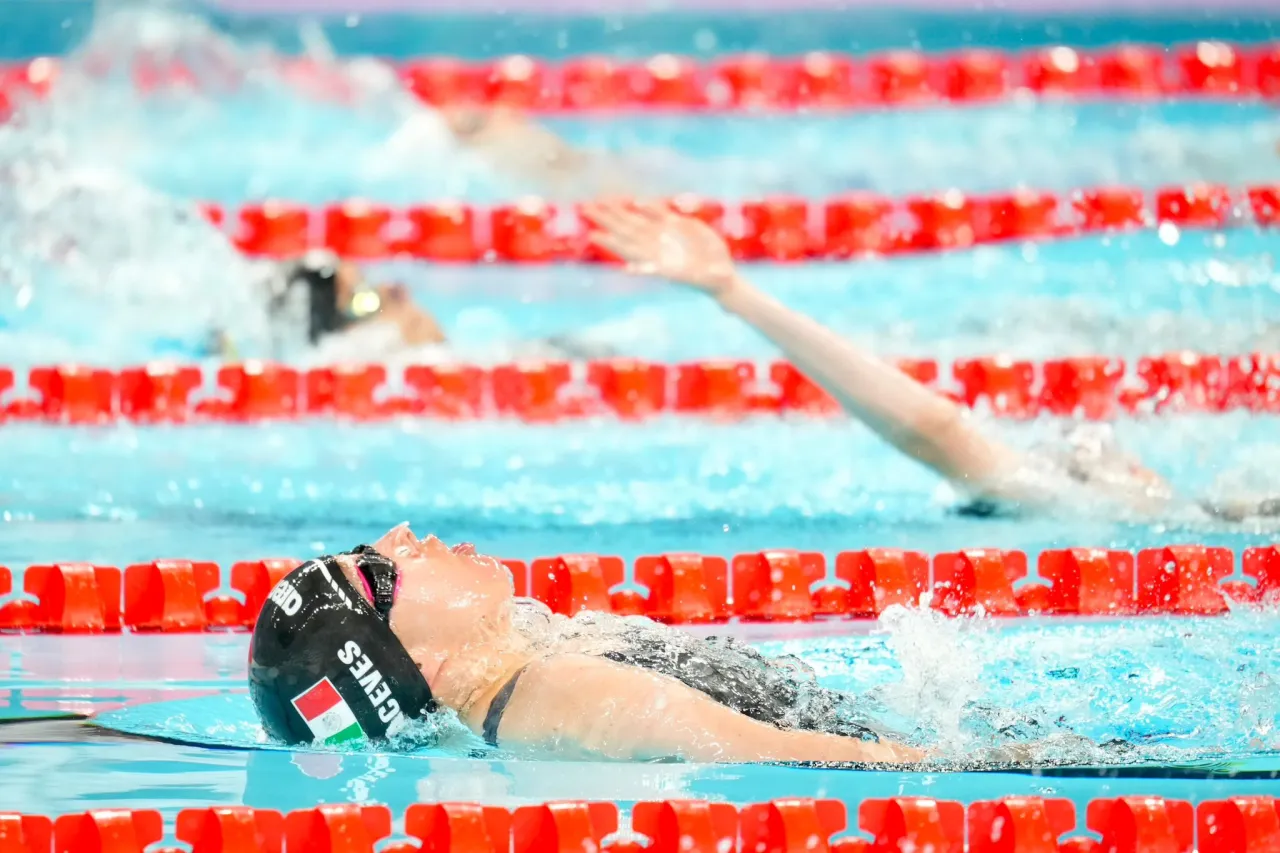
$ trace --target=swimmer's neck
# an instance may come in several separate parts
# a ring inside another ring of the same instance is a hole
[[[540,656],[533,643],[512,625],[507,631],[461,648],[444,659],[436,672],[432,689],[438,701],[456,712],[461,720],[473,730],[478,731],[493,697],[516,673]]]

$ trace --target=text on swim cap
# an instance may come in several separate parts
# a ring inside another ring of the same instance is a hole
[[[303,602],[302,597],[289,581],[283,579],[278,582],[269,595],[269,599],[274,603],[288,616],[295,616],[301,607]]]
[[[388,725],[387,735],[391,736],[406,724],[397,700],[391,697],[391,689],[369,658],[363,654],[359,644],[354,641],[349,641],[336,652],[338,658],[358,680],[371,702],[377,710],[379,719]]]

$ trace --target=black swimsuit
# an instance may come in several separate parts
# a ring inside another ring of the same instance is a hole
[[[731,639],[714,637],[703,640],[689,637],[667,643],[640,629],[621,634],[615,648],[597,655],[613,662],[648,670],[674,679],[745,716],[781,728],[822,732],[878,742],[880,734],[858,720],[864,717],[854,706],[853,696],[822,687],[783,661],[774,661]],[[508,703],[524,668],[520,670],[504,685],[491,702],[483,724],[483,736],[490,745],[497,745],[499,727]]]

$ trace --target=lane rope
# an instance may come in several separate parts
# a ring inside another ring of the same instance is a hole
[[[724,359],[667,364],[631,359],[611,359],[585,362],[547,361],[482,366],[463,364],[390,366],[378,364],[350,364],[304,369],[267,362],[246,362],[215,367],[159,363],[116,370],[82,365],[31,367],[20,388],[21,372],[0,365],[0,423],[83,424],[137,423],[148,424],[249,423],[309,419],[375,422],[404,417],[446,420],[505,419],[531,423],[550,423],[588,419],[641,420],[658,416],[693,416],[725,421],[760,415],[840,416],[839,403],[790,363]],[[963,406],[997,416],[1014,418],[1057,417],[1101,421],[1123,417],[1244,411],[1262,415],[1280,413],[1280,353],[1256,353],[1233,356],[1176,352],[1142,357],[1131,367],[1121,358],[1090,356],[1035,361],[998,356],[959,359],[950,365],[949,377],[937,360],[905,359],[894,362],[902,372]]]
[[[685,193],[668,200],[675,210],[703,219],[725,238],[736,260],[792,262],[967,249],[975,246],[1158,229],[1162,237],[1176,239],[1181,229],[1271,228],[1280,223],[1280,185],[1257,185],[1240,188],[1202,183],[1148,190],[1120,185],[1056,192],[1026,189],[992,194],[967,194],[958,190],[898,198],[862,191],[824,200],[778,196],[732,203]],[[315,208],[283,200],[269,200],[230,209],[209,202],[198,209],[247,255],[289,258],[323,246],[350,260],[408,259],[457,264],[611,263],[617,259],[588,243],[589,224],[578,206],[558,206],[541,198],[531,197],[489,207],[453,201],[396,207],[357,198]]]
[[[502,562],[511,573],[516,596],[531,596],[566,617],[584,610],[646,616],[668,624],[725,623],[731,621],[806,622],[880,617],[891,606],[926,607],[952,617],[980,615],[998,617],[1051,616],[1082,617],[1219,616],[1236,607],[1280,607],[1280,545],[1245,548],[1239,555],[1240,573],[1253,581],[1233,580],[1238,557],[1230,548],[1199,545],[1173,545],[1132,551],[1092,548],[1051,549],[1037,555],[1033,568],[1025,551],[982,548],[926,555],[922,552],[879,548],[838,552],[830,562],[823,552],[781,549],[722,556],[685,553],[641,555],[629,565],[619,556],[582,553]],[[21,574],[21,592],[16,594],[11,570],[0,566],[1,631],[60,633],[247,631],[277,583],[302,561],[278,558],[237,562],[227,571],[209,561],[161,560],[119,568],[85,563],[60,563],[29,566]]]
[[[426,103],[437,106],[502,106],[541,112],[609,112],[643,110],[787,112],[791,111],[876,110],[936,104],[979,104],[1024,97],[1146,100],[1169,97],[1270,98],[1280,94],[1280,48],[1274,44],[1234,45],[1220,41],[1201,41],[1170,48],[1131,44],[1086,51],[1059,45],[1020,52],[978,48],[945,54],[900,50],[861,57],[824,51],[789,57],[750,53],[705,60],[666,53],[634,61],[586,55],[554,63],[518,54],[480,63],[445,57],[409,60],[393,66],[406,88]],[[200,78],[177,57],[143,53],[124,69],[141,93],[200,90]],[[0,69],[0,103],[48,94],[61,72],[59,59],[44,57]],[[349,100],[359,92],[340,71],[306,59],[282,58],[278,67],[283,78],[308,93]],[[120,72],[118,67],[95,69],[96,73]]]

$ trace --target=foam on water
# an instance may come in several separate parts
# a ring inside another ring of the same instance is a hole
[[[275,357],[265,311],[264,266],[247,260],[187,200],[170,197],[147,183],[147,170],[164,152],[177,151],[191,169],[212,170],[237,146],[211,127],[224,99],[247,98],[287,128],[289,106],[306,102],[306,85],[292,85],[280,55],[230,42],[196,16],[126,5],[101,14],[88,40],[64,62],[51,95],[23,103],[16,117],[0,127],[0,222],[0,361],[22,364],[35,360],[136,361],[167,355],[190,357],[204,351],[214,330],[230,333],[241,357]],[[389,114],[411,133],[422,157],[432,117],[403,91],[388,68],[372,61],[316,67],[326,98],[349,97],[365,112]],[[297,125],[294,140],[274,138],[276,148],[292,161],[304,145]],[[163,77],[177,62],[187,75],[174,82]],[[158,92],[141,85],[157,74],[163,78]],[[158,133],[156,117],[164,117],[170,133]]]
[[[123,165],[134,155],[139,127],[127,107],[138,102],[130,81],[115,79],[103,65],[104,44],[121,45],[126,53],[169,41],[181,28],[164,27],[157,15],[128,14],[110,18],[68,64],[50,97],[26,104],[12,121],[0,127],[0,153],[6,165],[0,187],[0,260],[5,267],[0,295],[0,358],[21,363],[33,358],[97,361],[103,352],[134,359],[152,358],[168,341],[186,355],[199,350],[215,328],[233,331],[249,353],[262,353],[266,335],[264,306],[254,287],[260,274],[187,202],[169,198],[131,175]]]
[[[947,620],[930,611],[895,609],[885,615],[870,638],[837,639],[815,645],[811,640],[763,645],[765,653],[805,653],[829,686],[864,691],[871,680],[870,696],[902,719],[915,721],[956,755],[986,743],[1005,726],[1011,734],[1082,762],[1105,760],[1106,752],[1061,737],[1069,732],[1099,744],[1118,739],[1134,745],[1130,757],[1174,763],[1202,754],[1280,750],[1280,705],[1275,696],[1276,612],[1241,610],[1221,619],[1173,620],[1146,619],[1102,624],[1074,623],[1008,627],[989,619]]]

